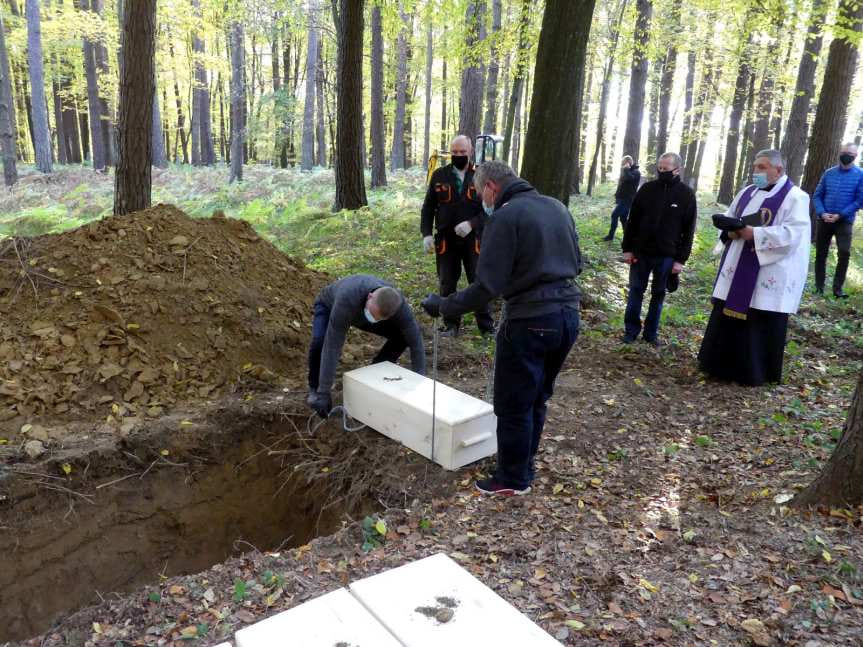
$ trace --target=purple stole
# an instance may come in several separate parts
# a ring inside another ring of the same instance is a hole
[[[747,319],[747,314],[757,283],[757,279],[760,268],[760,264],[753,241],[745,241],[735,270],[732,279],[723,310],[724,315],[743,320]],[[760,226],[770,226],[789,191],[794,185],[787,177],[785,183],[779,191],[764,200],[759,210]],[[742,219],[744,210],[757,190],[754,185],[745,190],[735,209],[735,218]],[[720,272],[724,266],[730,243],[726,248],[721,261]]]

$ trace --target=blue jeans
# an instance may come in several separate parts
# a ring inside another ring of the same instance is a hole
[[[615,234],[618,224],[618,219],[620,222],[622,227],[625,227],[628,219],[628,215],[631,207],[632,201],[617,201],[611,215],[611,226],[608,234],[608,238],[613,238]]]
[[[309,349],[308,358],[308,382],[310,390],[316,390],[319,384],[321,357],[330,316],[330,309],[322,303],[316,302],[313,309],[312,338]],[[396,362],[408,345],[400,329],[390,320],[383,320],[367,327],[368,331],[388,339],[374,359],[373,363],[387,361]]]
[[[643,338],[648,341],[652,341],[657,338],[662,308],[666,292],[667,280],[673,266],[673,257],[665,257],[637,255],[637,263],[630,265],[629,280],[629,291],[625,316],[625,336],[634,340],[642,330],[641,313],[643,298],[651,274],[653,275],[651,286],[651,296],[647,315],[644,321]]]
[[[578,335],[579,327],[579,315],[577,309],[568,309],[537,317],[503,321],[497,336],[494,393],[494,410],[497,417],[497,469],[494,477],[497,483],[522,490],[532,484],[535,474],[534,459],[537,452],[546,414],[546,403],[552,394],[555,380]]]

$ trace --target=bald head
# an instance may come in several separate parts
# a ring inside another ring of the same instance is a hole
[[[470,156],[473,151],[473,147],[470,138],[465,135],[457,135],[452,141],[450,145],[450,152],[452,155],[463,156]]]

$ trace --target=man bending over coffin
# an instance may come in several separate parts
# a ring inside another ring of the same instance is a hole
[[[343,278],[327,286],[319,293],[314,304],[312,338],[309,349],[308,372],[309,395],[306,404],[325,419],[332,409],[331,389],[348,329],[352,326],[384,337],[387,341],[375,357],[373,363],[387,361],[396,362],[408,345],[411,350],[412,369],[419,374],[425,374],[425,353],[420,329],[408,305],[400,292],[382,279],[369,275],[358,274]]]
[[[726,213],[714,215],[714,225],[722,231],[717,251],[724,250],[713,293],[713,309],[703,340],[698,359],[701,369],[713,377],[753,386],[780,381],[789,315],[797,311],[807,276],[810,242],[809,196],[793,184],[786,174],[781,154],[775,150],[763,150],[757,153],[753,166],[752,183],[737,194]]]

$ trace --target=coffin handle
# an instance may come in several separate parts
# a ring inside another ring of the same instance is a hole
[[[463,449],[480,443],[492,437],[492,432],[487,431],[471,438],[461,441],[460,445]]]

